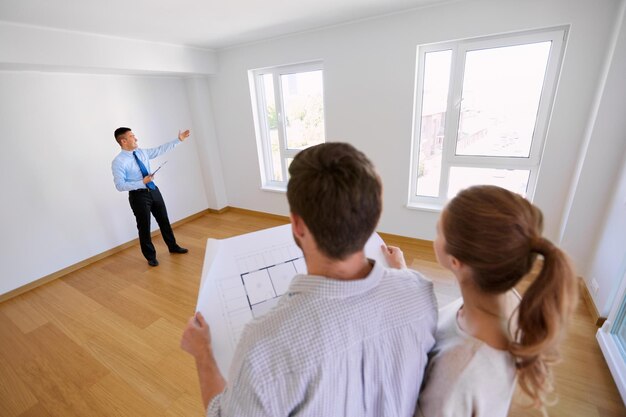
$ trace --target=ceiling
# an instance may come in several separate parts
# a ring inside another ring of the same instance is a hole
[[[207,0],[0,0],[0,21],[51,28],[191,46],[210,49],[216,49],[352,21],[448,1],[444,0],[233,0],[222,1]]]

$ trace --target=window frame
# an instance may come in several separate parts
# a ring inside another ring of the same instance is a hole
[[[288,182],[287,159],[293,158],[303,149],[291,149],[287,147],[286,126],[282,89],[280,77],[284,75],[317,71],[322,71],[322,97],[324,120],[324,140],[326,140],[326,124],[324,84],[324,74],[323,61],[312,61],[302,63],[292,64],[256,69],[248,71],[257,146],[261,178],[261,188],[270,191],[285,191]],[[272,75],[274,90],[274,100],[276,108],[279,149],[281,170],[283,181],[273,180],[273,159],[266,111],[267,105],[266,101],[265,86],[263,79],[264,75]]]
[[[504,169],[522,169],[530,171],[526,193],[526,197],[532,201],[536,188],[536,182],[557,87],[559,74],[564,53],[564,47],[568,32],[567,27],[552,28],[433,44],[421,45],[417,47],[413,127],[408,207],[437,211],[441,210],[448,200],[447,194],[449,185],[450,169],[454,167],[466,167]],[[549,53],[531,143],[529,157],[480,156],[470,155],[456,155],[457,138],[460,116],[466,53],[471,51],[536,43],[552,41]],[[426,53],[451,50],[450,76],[444,130],[439,193],[438,197],[424,196],[417,194],[423,98],[424,88],[424,70]]]

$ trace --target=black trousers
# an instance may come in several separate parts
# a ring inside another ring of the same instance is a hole
[[[147,189],[134,190],[129,192],[129,202],[136,219],[137,226],[142,253],[147,260],[151,260],[156,259],[156,251],[151,239],[150,228],[151,218],[151,214],[155,217],[164,240],[170,251],[176,248],[177,244],[168,217],[164,200],[158,188],[151,190]]]

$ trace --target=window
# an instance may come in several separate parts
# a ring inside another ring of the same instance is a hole
[[[285,66],[249,71],[250,83],[256,128],[257,143],[263,188],[270,189],[285,190],[288,179],[288,168],[295,155],[301,150],[325,141],[323,89],[323,70],[321,62]]]
[[[529,198],[533,195],[556,84],[566,29],[552,29],[505,36],[466,40],[418,47],[415,111],[409,206],[439,209],[461,189],[478,184],[488,184],[501,186]]]

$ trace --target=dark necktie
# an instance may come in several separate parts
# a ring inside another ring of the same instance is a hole
[[[142,162],[138,157],[135,150],[134,152],[133,150],[133,154],[138,164],[140,169],[143,176],[144,177],[148,176],[149,174],[145,166]],[[151,181],[147,183],[146,184],[147,187],[152,190],[156,189],[156,186],[153,181]]]

